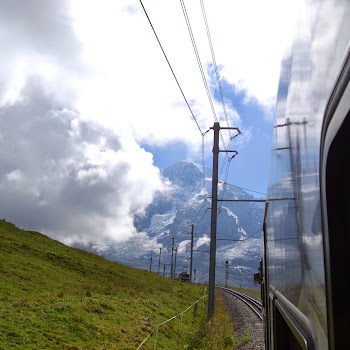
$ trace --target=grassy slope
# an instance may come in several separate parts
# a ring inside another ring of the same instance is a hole
[[[84,251],[70,248],[39,233],[21,230],[11,224],[1,220],[0,225],[0,349],[129,349],[136,349],[145,337],[153,330],[155,325],[181,312],[203,295],[203,287],[170,280],[149,272],[138,270],[114,263]],[[179,349],[180,340],[177,336],[170,338],[162,334],[166,331],[178,335],[180,325],[178,320],[167,324],[160,329],[158,349]],[[189,326],[183,325],[181,345],[186,337],[197,336],[201,318],[206,312],[206,306],[199,305],[195,322],[190,330],[194,312],[186,313],[185,320]],[[153,348],[153,340],[150,339],[142,349]]]

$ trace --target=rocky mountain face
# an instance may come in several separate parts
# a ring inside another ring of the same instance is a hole
[[[135,217],[134,224],[140,235],[124,243],[109,243],[103,248],[90,244],[81,248],[100,254],[108,259],[169,276],[171,271],[177,276],[182,272],[189,272],[190,266],[191,236],[193,231],[193,243],[192,280],[201,283],[208,282],[211,221],[211,170],[191,162],[181,161],[164,170],[163,176],[172,183],[172,192],[167,196],[157,197],[147,209],[144,215]],[[248,202],[231,202],[219,201],[218,206],[217,229],[216,283],[253,288],[253,273],[257,271],[259,265],[261,233],[264,207],[264,203]],[[225,185],[219,180],[218,199],[238,199],[251,200],[255,198],[243,190],[231,185]],[[226,258],[230,262],[226,268]]]

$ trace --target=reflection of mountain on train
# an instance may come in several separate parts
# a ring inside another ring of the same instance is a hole
[[[262,283],[262,297],[264,301],[265,346],[267,350],[302,349],[344,349],[348,347],[348,329],[345,325],[349,311],[343,301],[346,297],[349,256],[349,187],[350,113],[350,56],[349,52],[350,34],[350,2],[336,0],[331,2],[311,0],[305,3],[296,30],[294,43],[282,62],[280,82],[275,117],[274,135],[271,162],[271,170],[264,221],[262,258],[259,279]]]

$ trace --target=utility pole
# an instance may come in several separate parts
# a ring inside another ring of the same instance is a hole
[[[194,224],[189,225],[191,226],[191,241],[190,258],[190,273],[189,280],[190,278],[189,282],[192,283],[192,276],[193,260],[193,244],[194,228]]]
[[[160,250],[159,256],[158,269],[158,276],[160,272],[160,268],[161,254],[161,247],[159,248]]]
[[[213,165],[212,169],[213,173],[212,178],[212,194],[211,217],[211,228],[210,251],[209,281],[208,309],[208,318],[212,318],[214,315],[215,291],[215,276],[216,254],[216,240],[217,218],[217,198],[218,176],[218,166],[219,144],[219,136],[220,126],[218,122],[215,122],[213,128],[214,132],[213,153]]]
[[[177,251],[177,247],[175,247],[175,255],[174,270],[174,279],[176,276],[176,265]]]
[[[174,244],[174,236],[172,239],[172,251],[171,262],[170,277],[172,280],[173,278],[173,260]]]
[[[152,270],[152,264],[153,256],[153,252],[151,252],[150,265],[150,273]]]
[[[213,151],[213,165],[212,169],[213,173],[212,178],[212,195],[211,218],[211,227],[210,250],[210,256],[209,277],[208,300],[208,318],[210,319],[214,316],[215,294],[215,279],[216,257],[216,241],[217,219],[217,206],[218,200],[217,196],[218,180],[218,158],[220,150],[219,147],[219,137],[220,129],[236,129],[240,135],[240,131],[238,128],[228,127],[220,127],[219,122],[215,122],[213,128],[214,132]],[[236,151],[224,150],[224,152],[233,152],[237,153],[232,157],[239,153]]]

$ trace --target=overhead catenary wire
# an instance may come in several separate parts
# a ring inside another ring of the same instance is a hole
[[[251,238],[257,234],[258,232],[262,231],[262,227],[260,228],[255,232],[249,236],[245,238],[247,239],[246,240]]]
[[[202,12],[208,40],[210,48],[216,79],[217,84],[220,95],[222,105],[225,118],[228,127],[230,126],[224,99],[219,73],[217,66],[215,54],[213,45],[210,33],[209,24],[207,18],[204,4],[203,0],[201,0],[201,4]],[[226,162],[227,161],[229,161],[229,157],[227,151],[225,154],[225,158],[222,165],[220,172],[220,175]],[[229,130],[230,142],[228,148],[226,148],[225,144],[223,142],[224,149],[225,149],[229,149],[230,145],[231,144],[233,139],[236,135],[232,137],[230,129]],[[226,177],[225,180],[226,182]]]
[[[245,242],[249,239],[255,236],[258,232],[262,230],[262,228],[259,228],[259,229],[250,235],[245,238],[241,240],[235,240],[230,236],[226,234],[219,232],[217,233],[219,234],[230,238],[230,240],[231,240],[239,242]],[[219,238],[218,240],[220,240]]]
[[[195,54],[202,78],[206,91],[211,108],[214,118],[215,121],[218,122],[218,120],[214,106],[212,98],[205,75],[202,64],[197,47],[193,33],[190,22],[187,12],[186,7],[183,0],[180,0],[181,5],[183,13],[186,23],[187,27]]]
[[[224,197],[226,192],[226,183],[229,172],[230,161],[227,162],[227,163],[225,175],[224,179],[226,179],[220,183],[223,183],[224,185],[223,191],[222,193],[222,197]],[[219,212],[221,211],[223,203],[221,202],[219,205]],[[222,168],[223,168],[223,167],[225,163],[224,161]]]
[[[154,34],[161,49],[170,69],[177,84],[185,101],[188,108],[202,136],[204,135],[193,112],[183,91],[174,71],[166,54],[161,43],[155,30],[148,14],[142,2],[142,0],[139,0],[145,14]]]
[[[197,218],[200,212],[201,212],[208,200],[208,197],[206,197],[201,206],[194,217],[193,222],[193,223],[197,223],[196,224],[200,222],[203,218],[205,214],[208,210],[208,208],[206,208],[206,209],[202,215],[199,220],[196,221]]]
[[[247,191],[259,194],[266,196],[266,193],[259,192],[254,190],[242,187],[228,183],[221,180],[218,181],[220,182],[227,186],[231,186],[234,187]]]
[[[225,120],[226,118],[227,127],[230,127],[230,124],[228,118],[226,109],[224,96],[221,85],[219,71],[217,66],[216,61],[213,43],[211,39],[209,25],[205,9],[203,0],[201,0],[201,5],[204,22],[209,44],[215,73],[216,79],[217,84],[220,95],[222,107],[224,112]],[[232,158],[229,159],[228,153],[226,151],[225,156],[225,158],[222,164],[219,174],[221,174],[227,160],[229,163]],[[233,139],[238,135],[233,136],[232,138],[231,132],[229,129],[230,141],[229,145],[227,149],[229,149]],[[226,181],[228,173],[225,176],[225,181]],[[223,144],[225,149],[226,149],[224,142]]]
[[[195,116],[179,82],[162,45],[149,16],[146,9],[143,4],[142,0],[139,0],[145,14],[155,36],[165,58],[169,67],[178,86],[182,95],[191,114],[202,136],[206,135],[205,134],[200,127],[196,117]],[[209,92],[208,98],[210,94],[200,61],[199,55],[195,43],[189,20],[183,1],[181,0],[183,10],[190,34],[193,46],[195,50],[198,63],[201,69],[203,80],[205,83],[208,94]],[[211,97],[210,99],[213,111],[214,119],[217,120],[217,118]],[[220,136],[222,144],[223,144],[224,150],[227,150],[223,137],[220,131]],[[228,159],[228,154],[226,151],[225,159]],[[210,44],[212,51],[212,44],[210,38]],[[216,66],[216,60],[213,65]],[[215,60],[215,54],[214,56]],[[222,95],[222,90],[221,93]]]
[[[202,12],[205,24],[208,40],[210,47],[211,54],[215,72],[216,74],[216,79],[218,87],[220,94],[222,104],[225,117],[227,123],[227,127],[229,127],[229,122],[228,118],[225,104],[219,75],[213,46],[210,33],[209,26],[204,5],[203,0],[201,0],[201,4]],[[231,133],[229,130],[229,134],[231,138]]]
[[[202,62],[201,62],[199,54],[195,40],[190,22],[187,12],[185,4],[183,0],[180,0],[187,27],[191,40],[192,46],[194,50],[197,61],[201,74],[203,82],[204,83],[207,94],[211,107],[211,108],[213,115],[215,121],[218,122],[218,119],[215,110],[209,87],[204,73]],[[227,149],[225,143],[224,139],[220,130],[220,138],[222,143],[225,150]],[[227,159],[228,155],[226,152],[226,157]]]

